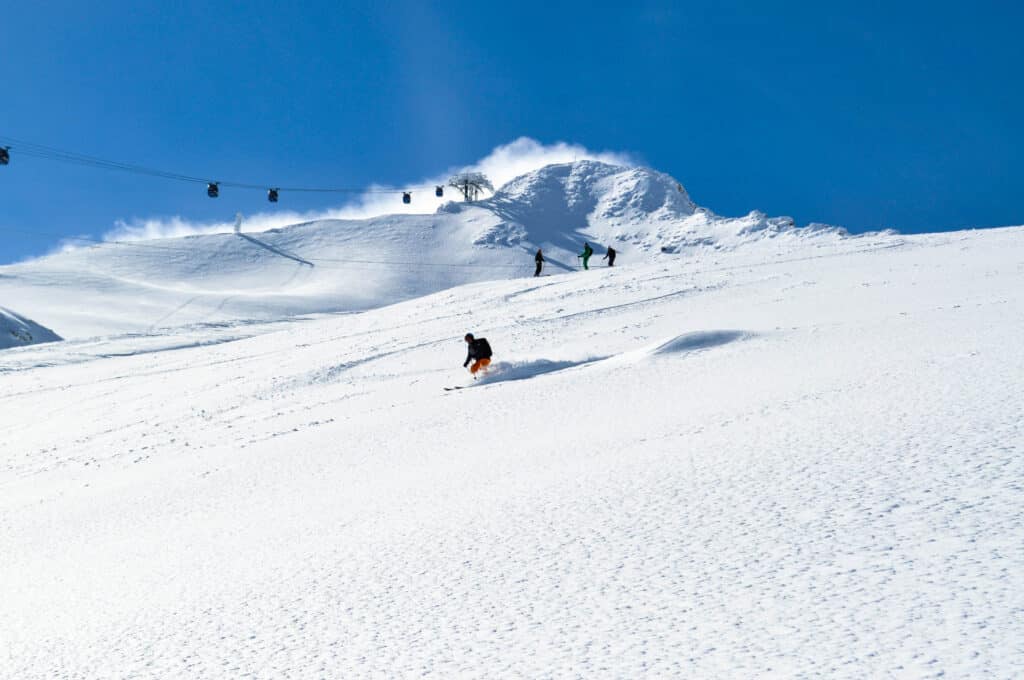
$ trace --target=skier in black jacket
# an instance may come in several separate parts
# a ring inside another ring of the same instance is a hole
[[[540,276],[544,260],[541,249],[538,249],[534,259],[535,259],[536,267],[534,277]]]
[[[610,267],[614,266],[614,262],[617,254],[613,247],[609,246],[608,245],[606,255],[601,259],[608,259],[608,266]]]
[[[469,370],[475,377],[478,371],[482,369],[486,369],[491,362],[492,351],[488,341],[484,338],[475,338],[472,333],[466,333],[465,340],[468,345],[468,351],[466,359],[463,365],[465,368],[471,361],[475,361]]]

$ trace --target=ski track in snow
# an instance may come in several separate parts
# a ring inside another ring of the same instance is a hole
[[[1024,674],[1023,409],[1020,398],[1024,228],[905,239],[901,247],[860,253],[845,244],[766,262],[745,252],[710,262],[672,261],[562,276],[474,284],[373,311],[279,323],[210,327],[25,347],[0,354],[0,541],[0,676],[12,678],[603,677],[1019,677]],[[466,330],[492,341],[496,373],[475,384],[461,368]],[[440,388],[461,382],[474,388],[446,393]]]

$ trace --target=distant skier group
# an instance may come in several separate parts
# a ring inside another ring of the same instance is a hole
[[[588,242],[585,242],[583,250],[577,257],[582,259],[582,265],[584,270],[589,270],[589,258],[593,255],[594,251]],[[534,277],[540,276],[545,260],[541,249],[538,249],[535,255],[535,270]],[[613,247],[609,245],[606,250],[606,254],[601,259],[607,259],[609,268],[614,265],[617,253]]]

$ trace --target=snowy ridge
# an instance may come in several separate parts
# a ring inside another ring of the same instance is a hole
[[[0,300],[17,300],[20,309],[71,339],[127,333],[149,333],[166,328],[245,321],[272,321],[297,315],[367,310],[471,282],[531,276],[535,249],[544,248],[548,274],[578,270],[577,255],[585,239],[597,246],[596,265],[608,244],[620,251],[619,265],[643,263],[677,255],[696,258],[747,247],[762,258],[790,252],[798,241],[829,249],[848,236],[835,228],[796,228],[788,218],[769,218],[758,212],[739,218],[723,218],[695,206],[683,188],[670,176],[650,170],[583,161],[546,167],[512,180],[489,198],[473,204],[447,203],[433,215],[391,215],[365,220],[326,220],[258,233],[223,234],[111,244],[77,249],[0,269]]]
[[[789,217],[771,218],[758,210],[739,218],[721,217],[694,204],[681,184],[669,175],[645,168],[626,168],[593,161],[552,165],[509,182],[492,197],[472,206],[496,214],[503,221],[492,227],[492,238],[478,238],[477,243],[515,243],[528,238],[531,243],[546,243],[556,248],[561,245],[572,251],[581,237],[588,238],[598,246],[611,244],[619,250],[629,250],[644,259],[655,253],[676,253],[703,247],[730,249],[780,236],[799,238],[842,238],[850,236],[844,229],[818,224],[799,229]],[[449,204],[445,209],[459,212],[460,204]],[[503,229],[507,232],[503,238],[498,236]],[[559,242],[569,237],[569,245]]]
[[[61,341],[60,337],[51,330],[23,317],[4,307],[0,307],[0,349],[50,342]]]

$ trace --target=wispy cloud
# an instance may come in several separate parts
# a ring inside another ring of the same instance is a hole
[[[244,231],[256,232],[319,219],[362,219],[384,214],[416,214],[433,213],[443,203],[453,198],[449,189],[444,198],[435,197],[431,187],[444,183],[454,172],[479,171],[487,175],[495,186],[499,187],[518,176],[550,164],[570,162],[574,160],[596,160],[619,165],[632,165],[636,163],[628,154],[606,151],[592,151],[580,145],[565,143],[544,144],[534,139],[523,137],[508,144],[497,147],[486,156],[470,166],[454,168],[414,183],[428,188],[414,192],[412,204],[406,205],[399,200],[396,188],[377,185],[367,187],[367,191],[350,201],[335,208],[304,212],[286,210],[263,212],[244,216]],[[176,217],[157,217],[117,222],[103,237],[107,240],[133,240],[180,237],[191,235],[230,232],[235,227],[233,222],[199,222]]]

